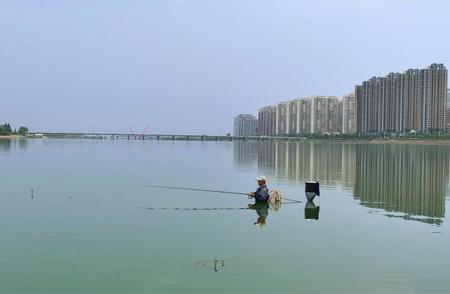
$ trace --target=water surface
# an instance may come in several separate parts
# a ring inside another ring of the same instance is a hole
[[[0,293],[208,293],[357,292],[446,292],[450,289],[448,255],[450,233],[447,216],[450,148],[446,146],[323,143],[303,142],[181,142],[86,140],[0,140],[0,231],[2,235],[0,246]],[[270,180],[270,188],[278,188],[286,197],[302,200],[301,204],[284,204],[278,209],[247,209],[250,202],[243,196],[158,189],[142,186],[149,184],[195,187],[246,192],[255,188],[253,178],[264,173]],[[320,180],[321,195],[312,206],[305,201],[303,182],[310,179]]]

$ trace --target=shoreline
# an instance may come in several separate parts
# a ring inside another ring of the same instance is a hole
[[[0,135],[0,139],[16,139],[23,138],[27,138],[27,137],[20,135]]]
[[[313,142],[311,143],[324,142],[330,143],[332,142],[336,143],[355,144],[406,144],[429,145],[450,145],[450,139],[446,138],[439,139],[439,138],[431,139],[433,138],[422,138],[392,139],[384,139],[380,138],[376,139],[334,138],[325,138],[321,139],[315,138],[304,138],[300,139],[296,138],[282,138],[278,139],[274,139],[274,141],[297,142]],[[5,139],[9,140],[12,139],[37,139],[21,135],[0,135],[0,140]],[[74,138],[52,138],[47,137],[46,139],[76,139]],[[178,139],[173,141],[201,141],[199,140],[180,140]],[[249,139],[245,141],[259,141],[256,139]],[[84,138],[90,140],[99,140],[94,138]],[[172,140],[163,139],[165,140],[160,141],[172,141]],[[242,140],[235,140],[232,142],[240,141]],[[158,141],[156,140],[148,140],[151,141]]]
[[[307,139],[304,141],[317,142],[331,142],[351,144],[405,144],[428,145],[450,145],[450,139]]]

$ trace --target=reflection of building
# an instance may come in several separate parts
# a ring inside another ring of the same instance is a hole
[[[257,157],[258,173],[261,174],[268,175],[272,175],[275,168],[275,160],[276,144],[273,142],[262,141],[264,142],[260,142],[257,146]]]
[[[242,161],[242,164],[234,163],[241,169],[257,168],[259,174],[264,174],[274,179],[303,187],[303,183],[308,180],[317,180],[325,187],[335,187],[339,186],[348,191],[352,191],[354,196],[364,206],[383,209],[389,212],[400,212],[407,215],[401,217],[439,224],[445,212],[445,198],[449,176],[450,150],[445,146],[403,145],[389,144],[353,144],[303,141],[297,142],[287,142],[283,141],[269,142],[235,142],[235,161]]]
[[[234,135],[237,136],[253,136],[257,135],[257,130],[258,122],[256,118],[253,115],[249,114],[240,114],[234,118]]]
[[[234,167],[239,170],[250,170],[256,168],[256,165],[258,153],[258,144],[259,143],[255,142],[233,141],[233,159]]]
[[[258,135],[263,136],[272,136],[276,134],[276,106],[269,106],[259,109],[258,116]]]
[[[441,219],[444,215],[445,203],[445,195],[447,187],[449,170],[449,152],[446,146],[400,145],[392,144],[384,144],[382,145],[358,145],[356,151],[357,174],[354,190],[354,194],[365,206],[383,208],[387,211],[397,211],[412,215],[424,216]]]
[[[341,180],[343,148],[347,148],[347,144],[330,144],[303,142],[286,142],[281,141],[277,142],[266,142],[258,144],[258,164],[259,172],[277,178],[282,179],[294,184],[302,183],[307,180],[315,179],[320,179],[321,183],[327,186],[336,186]]]
[[[341,184],[344,190],[351,191],[353,190],[353,183],[355,182],[356,174],[356,144],[342,144],[342,165],[341,180],[340,178]]]
[[[423,132],[428,132],[441,131],[445,129],[445,118],[447,106],[447,70],[443,64],[433,64],[425,69],[410,69],[403,73],[391,73],[384,77],[374,77],[355,87],[355,92],[357,103],[357,131],[361,133],[384,132],[407,132],[413,130]]]
[[[342,132],[346,134],[349,134],[356,133],[356,100],[354,95],[352,94],[348,94],[350,95],[345,95],[343,98],[343,123]]]

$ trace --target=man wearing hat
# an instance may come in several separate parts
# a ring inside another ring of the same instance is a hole
[[[266,185],[266,177],[264,176],[258,176],[260,177],[256,178],[258,185],[257,191],[248,193],[249,199],[254,198],[255,200],[255,202],[267,202],[267,201],[269,198],[269,191]]]

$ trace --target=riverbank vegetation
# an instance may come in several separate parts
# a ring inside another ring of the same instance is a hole
[[[24,135],[29,131],[27,127],[22,126],[17,130],[18,129],[13,129],[9,123],[5,123],[0,125],[0,136],[22,135]]]

